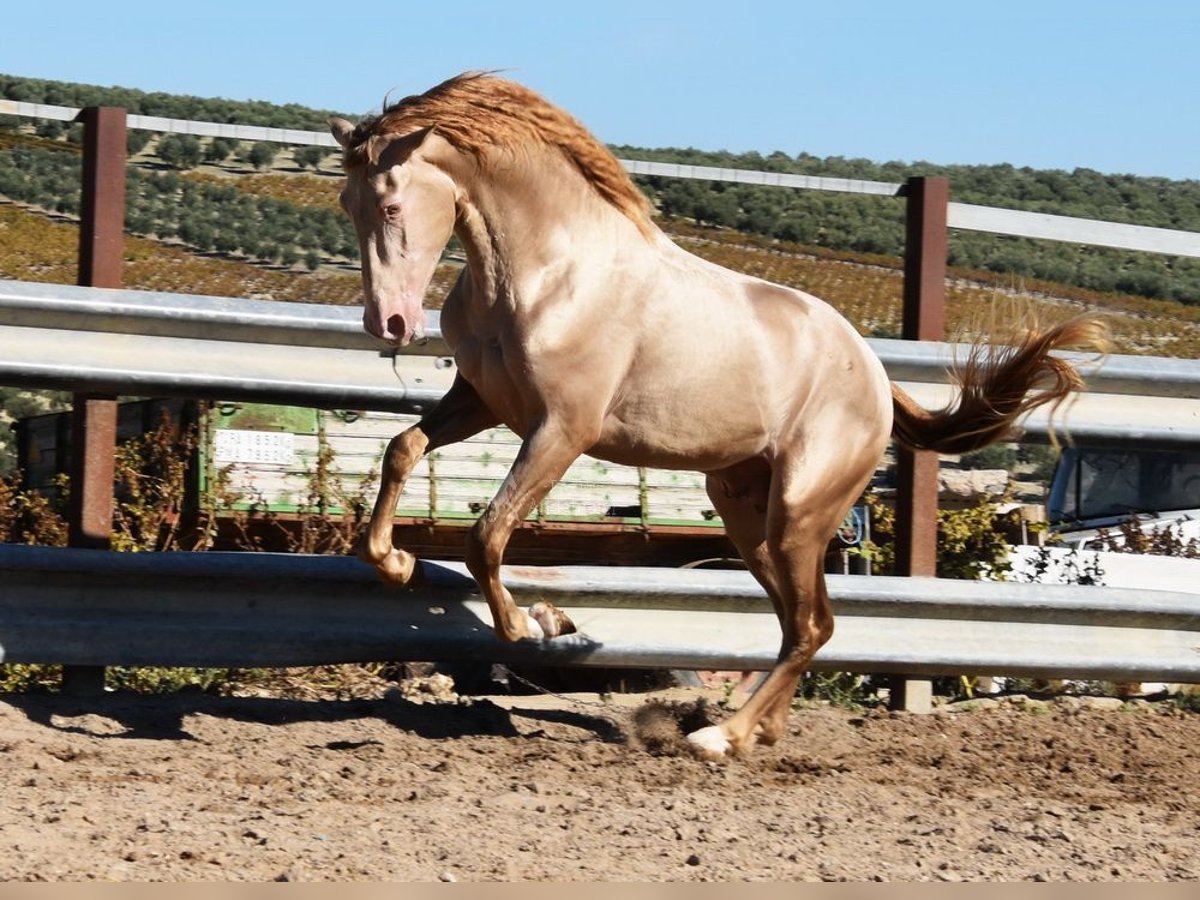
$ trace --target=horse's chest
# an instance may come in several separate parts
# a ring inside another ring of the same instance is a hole
[[[528,416],[525,392],[512,376],[506,364],[499,340],[467,336],[454,348],[455,360],[460,374],[475,390],[485,405],[505,424],[520,434],[524,432]]]

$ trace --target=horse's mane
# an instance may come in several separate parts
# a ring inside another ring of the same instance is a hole
[[[605,199],[635,222],[644,233],[648,229],[650,204],[643,193],[634,184],[616,157],[575,118],[520,84],[485,73],[467,72],[452,78],[419,95],[409,96],[385,108],[381,115],[365,119],[354,128],[345,156],[346,167],[362,165],[374,155],[372,138],[407,133],[430,126],[460,151],[473,155],[486,167],[491,148],[515,149],[528,144],[550,146],[561,152]]]

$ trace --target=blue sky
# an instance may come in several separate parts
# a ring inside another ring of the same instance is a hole
[[[606,142],[639,146],[771,151],[942,163],[996,163],[1200,179],[1200,3],[1190,0],[1127,2],[1063,0],[909,0],[905,2],[699,2],[608,0],[598,3],[457,0],[453,3],[209,0],[178,3],[64,1],[8,4],[0,19],[0,73],[199,95],[290,102],[362,115],[379,107],[384,95],[416,93],[463,69],[500,68],[570,110]]]

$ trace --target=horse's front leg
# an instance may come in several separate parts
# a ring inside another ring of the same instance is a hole
[[[424,454],[440,447],[463,440],[487,428],[497,426],[498,420],[484,404],[473,387],[459,375],[439,404],[416,424],[392,439],[382,461],[380,487],[368,527],[358,548],[359,558],[376,567],[383,580],[404,585],[411,581],[417,560],[412,554],[393,545],[393,525],[396,506],[405,484],[413,469]]]
[[[505,549],[512,533],[562,476],[590,441],[582,441],[580,434],[556,421],[544,422],[528,434],[502,486],[469,534],[466,551],[466,563],[488,602],[497,635],[508,642],[524,638],[552,637],[574,632],[576,627],[567,616],[546,601],[534,604],[527,613],[520,611],[500,579],[500,569]]]

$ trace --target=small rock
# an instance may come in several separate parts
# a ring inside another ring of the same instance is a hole
[[[1000,701],[992,698],[974,698],[947,704],[944,708],[947,712],[954,713],[970,712],[989,709],[994,709],[1000,705]]]
[[[1117,697],[1080,697],[1081,706],[1092,709],[1103,710],[1116,710],[1120,709],[1125,705],[1125,701]]]
[[[442,872],[439,876],[439,881],[444,882],[457,882],[458,878],[454,872],[448,870]]]
[[[689,855],[685,861],[687,865],[692,866],[698,866],[700,863],[700,857],[694,853]]]
[[[1023,694],[1019,694],[1009,697],[1007,702],[1016,707],[1028,711],[1046,711],[1049,707],[1049,702],[1031,697]]]

